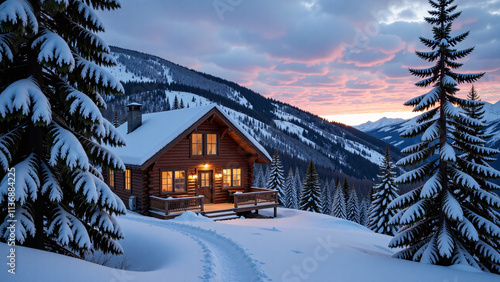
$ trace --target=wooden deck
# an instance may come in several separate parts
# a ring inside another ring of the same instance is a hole
[[[273,208],[275,218],[277,214],[278,201],[277,196],[277,191],[260,188],[252,188],[252,192],[244,193],[234,193],[234,203],[208,204],[204,204],[204,197],[202,196],[170,199],[150,196],[151,207],[150,211],[150,215],[162,219],[171,219],[176,217],[186,211],[192,211],[217,220],[224,220],[238,218],[240,213],[252,211],[259,212],[257,210]]]

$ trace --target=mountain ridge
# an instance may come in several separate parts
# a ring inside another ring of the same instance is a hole
[[[401,149],[419,142],[418,137],[412,138],[403,138],[399,135],[408,128],[415,126],[418,116],[413,118],[397,122],[378,126],[374,126],[373,123],[367,123],[357,126],[358,129],[364,129],[364,132]],[[500,101],[493,104],[486,101],[483,108],[485,112],[483,119],[485,121],[486,127],[485,132],[494,136],[487,140],[487,145],[492,148],[500,150]],[[500,160],[497,156],[497,161],[490,163],[494,167],[500,170]]]

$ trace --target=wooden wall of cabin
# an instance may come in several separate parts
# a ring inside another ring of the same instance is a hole
[[[114,179],[115,177],[115,183],[114,187],[109,188],[122,200],[125,205],[127,209],[130,209],[129,204],[129,196],[136,196],[137,200],[137,207],[136,211],[146,215],[149,211],[149,198],[147,181],[148,179],[146,173],[142,171],[139,167],[126,167],[131,170],[131,190],[129,191],[125,189],[125,172],[115,172]],[[109,184],[109,173],[107,170],[103,170],[103,175],[105,183]]]
[[[222,177],[218,178],[214,176],[218,174],[222,174],[222,169],[227,168],[242,168],[242,188],[236,190],[242,190],[249,191],[251,185],[253,180],[253,175],[250,176],[251,171],[253,173],[253,163],[250,163],[250,154],[243,150],[227,133],[221,138],[224,128],[222,128],[214,122],[209,122],[210,118],[198,127],[195,133],[218,133],[218,156],[210,156],[194,157],[190,156],[190,141],[189,137],[181,140],[170,149],[154,163],[149,179],[150,195],[165,197],[178,197],[195,196],[199,194],[197,190],[197,180],[191,176],[196,175],[198,171],[208,170],[213,171],[213,175],[214,203],[223,203],[229,200],[229,195],[228,190],[222,188]],[[178,194],[174,193],[161,193],[161,170],[185,170],[187,174],[187,193]],[[203,165],[210,164],[207,168]]]

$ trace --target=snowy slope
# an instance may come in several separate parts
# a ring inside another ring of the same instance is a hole
[[[396,123],[400,123],[404,121],[404,119],[398,118],[388,118],[384,117],[374,122],[370,121],[360,125],[354,127],[359,130],[362,131],[366,132],[375,130],[379,128],[391,125]]]
[[[113,258],[108,264],[120,264],[126,256],[127,270],[121,270],[55,254],[17,246],[18,263],[15,277],[4,271],[0,272],[1,281],[191,281],[384,281],[498,281],[499,276],[475,271],[469,268],[436,266],[390,258],[395,251],[386,247],[391,237],[375,233],[357,224],[329,216],[295,210],[279,209],[277,219],[241,219],[219,223],[188,215],[176,221],[159,220],[134,214],[120,217],[118,221],[123,228],[126,238],[120,242],[126,255]],[[0,253],[7,253],[7,245],[0,242]],[[269,215],[271,211],[262,211]]]

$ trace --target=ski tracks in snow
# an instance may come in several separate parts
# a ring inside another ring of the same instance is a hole
[[[186,224],[169,221],[164,221],[151,219],[140,219],[128,218],[126,219],[150,224],[171,229],[171,230],[179,232],[197,242],[201,247],[204,254],[202,259],[205,264],[204,269],[204,276],[198,277],[204,281],[245,281],[254,282],[270,280],[260,267],[261,262],[254,259],[241,245],[230,239],[217,233],[215,230],[209,230]]]

